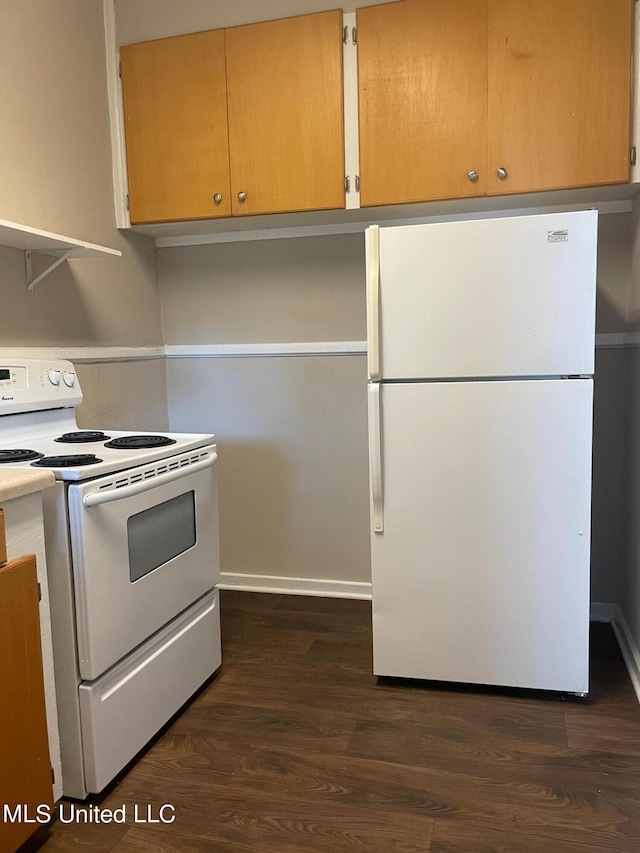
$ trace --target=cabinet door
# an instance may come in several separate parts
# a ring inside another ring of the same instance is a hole
[[[425,2],[421,0],[404,1],[357,9],[361,204],[365,206],[480,195],[486,194],[487,74],[487,0],[466,0]]]
[[[29,556],[11,562],[0,570],[0,800],[12,809],[21,804],[26,808],[31,819],[35,818],[37,805],[52,805],[52,784],[47,731],[40,633],[38,591],[35,556]],[[0,828],[3,851],[16,850],[31,834],[38,825],[6,822]]]
[[[630,69],[633,2],[627,0],[518,0],[489,0],[489,117],[488,194],[500,194],[629,181],[630,111]],[[496,174],[499,167],[507,170],[502,179]]]
[[[224,30],[215,30],[125,46],[121,48],[122,79],[131,222],[137,223],[208,218],[231,215],[229,176],[224,39]],[[217,193],[222,198],[216,203]]]
[[[341,11],[326,12],[226,29],[226,46],[232,205],[233,214],[270,213],[344,207],[344,152]]]

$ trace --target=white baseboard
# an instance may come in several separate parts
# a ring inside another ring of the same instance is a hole
[[[611,603],[590,602],[590,621],[592,622],[611,623],[614,617],[615,605]]]
[[[612,622],[612,626],[620,647],[635,693],[640,703],[640,651],[631,632],[621,609],[616,605]]]
[[[326,579],[311,579],[221,572],[221,581],[217,586],[222,589],[230,589],[254,592],[263,592],[283,594],[371,600],[371,584],[366,582],[355,582]]]

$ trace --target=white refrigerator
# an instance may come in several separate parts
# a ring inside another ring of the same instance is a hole
[[[371,227],[366,231],[370,482],[374,665],[376,675],[587,693],[588,687],[589,594],[592,424],[595,317],[597,211],[584,211],[396,227]]]

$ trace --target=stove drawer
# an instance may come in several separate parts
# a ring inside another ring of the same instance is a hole
[[[79,689],[86,790],[91,793],[99,793],[221,664],[220,621],[218,591],[212,591],[174,620],[146,643],[94,682],[82,684]]]

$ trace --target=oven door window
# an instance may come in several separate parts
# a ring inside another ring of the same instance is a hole
[[[130,581],[134,582],[196,545],[195,494],[191,491],[132,516],[127,520]]]

